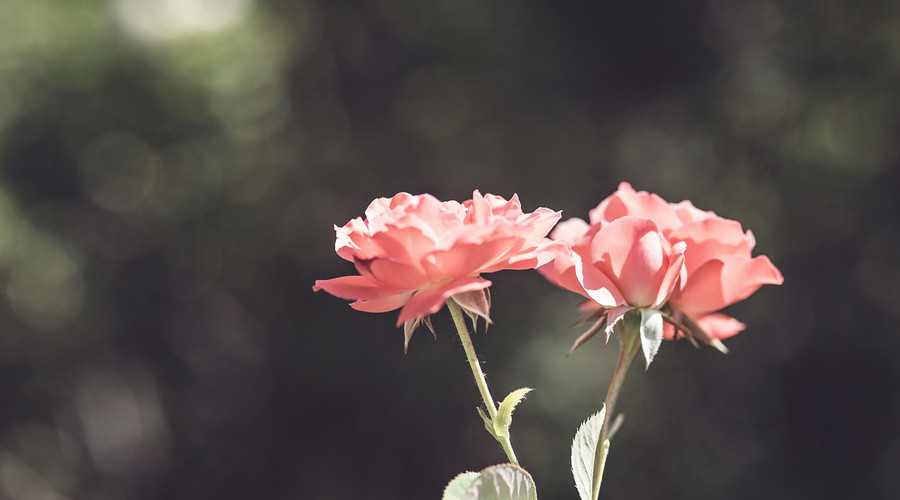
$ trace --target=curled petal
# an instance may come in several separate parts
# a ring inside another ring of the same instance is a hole
[[[592,299],[598,304],[605,307],[612,307],[626,303],[627,301],[617,285],[607,274],[589,263],[585,264],[584,260],[576,253],[572,257],[575,263],[575,273],[578,281],[581,285],[585,295]]]
[[[580,260],[580,258],[567,248],[562,246],[556,248],[555,258],[547,264],[541,266],[537,269],[539,273],[552,283],[560,287],[588,297],[576,273],[574,258]]]
[[[592,264],[607,276],[614,279],[626,302],[634,307],[645,307],[657,304],[660,288],[670,266],[671,250],[669,243],[663,237],[654,221],[640,217],[626,216],[604,225],[592,240],[590,254]]]

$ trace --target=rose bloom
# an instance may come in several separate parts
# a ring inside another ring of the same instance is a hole
[[[509,269],[531,269],[549,261],[554,256],[547,248],[554,245],[545,237],[560,217],[560,213],[541,207],[531,213],[524,214],[516,194],[509,200],[490,194],[483,196],[476,190],[472,199],[461,203],[454,201],[441,202],[430,194],[414,195],[400,193],[390,198],[380,198],[373,201],[365,211],[366,219],[357,218],[336,229],[336,251],[339,256],[354,263],[359,274],[316,281],[314,290],[324,290],[335,296],[355,301],[350,305],[355,309],[368,312],[384,312],[401,308],[397,323],[414,327],[424,318],[440,309],[448,298],[454,297],[468,313],[487,317],[488,300],[486,290],[492,284],[480,274]]]
[[[654,194],[636,191],[627,183],[622,183],[616,192],[590,211],[590,223],[576,218],[560,223],[551,235],[552,239],[564,243],[554,261],[539,268],[539,272],[556,285],[590,298],[581,308],[592,313],[588,317],[601,320],[576,343],[576,348],[602,327],[607,326],[607,335],[615,322],[629,309],[661,310],[665,319],[664,338],[672,339],[680,333],[703,340],[722,349],[720,341],[744,330],[744,324],[717,311],[750,295],[764,284],[782,284],[782,273],[764,256],[751,257],[755,241],[751,231],[744,232],[740,223],[694,207],[689,201],[671,204]]]

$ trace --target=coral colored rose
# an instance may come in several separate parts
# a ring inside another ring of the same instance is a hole
[[[538,269],[549,281],[591,299],[584,307],[607,314],[602,319],[611,325],[626,309],[662,309],[666,314],[665,338],[674,338],[676,328],[686,334],[696,333],[716,343],[741,331],[745,326],[735,319],[715,312],[750,295],[764,284],[782,284],[782,274],[765,256],[751,257],[755,241],[750,231],[744,232],[739,223],[696,208],[688,200],[672,205],[653,193],[636,192],[628,183],[622,183],[616,192],[590,211],[590,224],[580,219],[570,219],[559,224],[550,237],[564,244],[565,248],[557,248],[558,258]]]
[[[480,274],[509,269],[531,269],[549,261],[553,256],[547,248],[554,245],[545,237],[560,217],[560,213],[541,207],[531,213],[523,213],[516,194],[509,200],[490,194],[483,196],[476,190],[472,199],[461,203],[454,201],[442,202],[429,194],[415,195],[400,193],[391,198],[381,198],[371,202],[365,213],[366,219],[357,218],[336,229],[336,251],[339,256],[355,264],[359,274],[315,282],[314,290],[324,290],[338,297],[353,300],[352,308],[369,312],[384,312],[402,308],[396,325],[416,321],[440,310],[448,298],[455,296],[461,299],[473,292],[484,290],[492,284]],[[464,309],[466,300],[457,300]]]

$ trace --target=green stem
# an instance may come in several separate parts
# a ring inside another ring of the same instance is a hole
[[[449,297],[447,304],[456,327],[469,364],[474,376],[476,384],[480,392],[490,418],[493,423],[497,413],[497,407],[495,402],[491,396],[484,373],[482,371],[461,309],[453,299]],[[511,463],[518,465],[518,461],[512,447],[508,433],[506,435],[500,436],[493,436],[498,440]]]
[[[614,408],[628,371],[641,345],[640,341],[639,324],[629,320],[626,316],[620,324],[621,328],[617,328],[620,346],[620,352],[618,360],[605,401],[605,414],[598,441],[594,459],[594,472],[592,487],[592,498],[596,500],[598,496],[609,448],[608,437],[609,425],[614,413]]]

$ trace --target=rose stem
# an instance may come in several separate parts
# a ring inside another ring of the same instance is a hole
[[[452,298],[448,298],[447,305],[456,327],[469,364],[474,376],[476,384],[480,392],[490,418],[492,423],[496,416],[497,410],[496,404],[490,394],[485,375],[482,371],[464,318],[461,309]],[[512,447],[508,433],[501,437],[494,436],[500,443],[503,449],[511,463],[518,465],[518,461]]]
[[[608,441],[609,424],[614,414],[614,407],[628,370],[640,347],[640,332],[634,329],[635,324],[630,321],[622,321],[619,333],[620,352],[618,360],[605,401],[605,415],[596,448],[594,463],[594,472],[592,490],[592,498],[596,500],[598,497],[606,460],[609,448]]]

